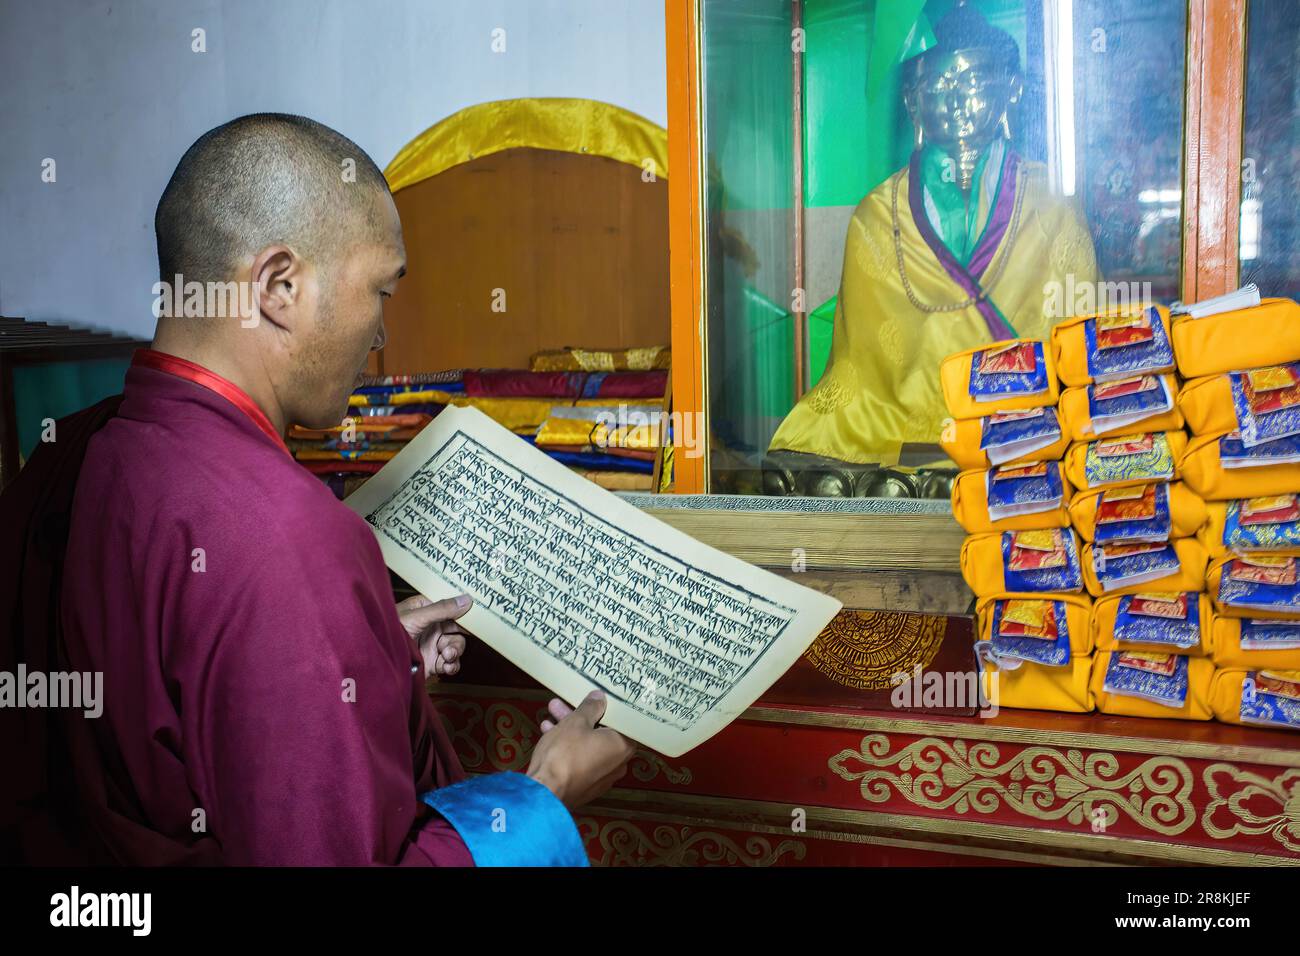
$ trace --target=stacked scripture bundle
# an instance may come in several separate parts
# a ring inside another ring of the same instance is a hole
[[[1210,559],[1206,588],[1212,601],[1211,654],[1216,669],[1209,691],[1209,707],[1218,719],[1231,723],[1300,728],[1300,585],[1296,577],[1300,552],[1300,306],[1289,300],[1272,298],[1252,307],[1223,311],[1205,302],[1173,320],[1173,342],[1179,370],[1186,379],[1178,405],[1193,434],[1180,465],[1187,485],[1205,500],[1207,515],[1198,536]]]
[[[1168,310],[1158,305],[1074,318],[1053,329],[1052,345],[1064,383],[1060,410],[1073,443],[1066,453],[1066,471],[1077,490],[1069,508],[1072,525],[1084,541],[1084,577],[1089,592],[1095,599],[1091,629],[1096,650],[1090,687],[1099,710],[1109,714],[1209,720],[1208,692],[1212,673],[1209,605],[1202,595],[1207,557],[1196,535],[1205,518],[1205,503],[1180,480],[1178,464],[1188,442],[1177,405],[1179,390]]]
[[[344,498],[389,460],[447,405],[473,406],[592,481],[610,489],[651,491],[668,379],[666,350],[652,348],[605,352],[571,349],[535,355],[532,370],[472,369],[365,378],[349,399],[349,416],[342,425],[328,429],[292,428],[288,446],[298,460],[328,483],[337,496]],[[593,367],[568,370],[537,367],[582,363]]]
[[[1045,341],[1017,340],[949,356],[939,370],[944,398],[955,423],[943,435],[944,450],[964,469],[953,484],[953,515],[970,535],[962,547],[961,573],[977,597],[979,628],[978,655],[984,663],[986,693],[1001,705],[1081,712],[1094,709],[1089,684],[1092,651],[1091,600],[1086,594],[1078,540],[1069,527],[1070,483],[1061,459],[1067,441],[1056,406],[1060,392],[1054,361]]]

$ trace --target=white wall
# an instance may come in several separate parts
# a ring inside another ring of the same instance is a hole
[[[181,154],[202,132],[238,115],[262,110],[308,115],[350,136],[383,167],[414,135],[460,108],[485,101],[526,96],[572,96],[608,101],[666,125],[663,2],[647,0],[0,0],[0,262],[0,314],[151,335],[156,256],[151,222],[156,202]],[[48,156],[57,162],[57,182],[42,183],[40,164]],[[191,30],[206,30],[207,53],[191,52]],[[506,52],[492,52],[492,32],[505,29]]]

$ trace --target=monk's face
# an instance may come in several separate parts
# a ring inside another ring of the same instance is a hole
[[[926,141],[951,154],[962,147],[979,149],[991,142],[1009,105],[1018,96],[1020,79],[982,50],[961,50],[950,53],[933,55],[926,58],[906,94],[906,103],[913,120],[922,130]]]
[[[376,228],[337,258],[332,268],[322,271],[315,313],[299,367],[300,392],[296,421],[313,428],[337,425],[347,413],[349,396],[366,370],[369,352],[384,345],[383,305],[386,298],[392,295],[405,269],[405,254],[399,217],[389,193],[376,191]]]

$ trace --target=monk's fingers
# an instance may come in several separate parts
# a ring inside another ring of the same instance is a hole
[[[556,726],[554,722],[548,719],[543,719],[540,725],[541,732],[544,734],[552,730]]]
[[[466,647],[466,640],[463,633],[448,633],[444,632],[437,639],[436,645],[439,655],[443,660],[450,661],[455,660],[462,656]]]
[[[563,701],[557,698],[550,700],[548,707],[548,712],[554,717],[556,721],[562,720],[573,712],[573,708]]]
[[[440,675],[445,676],[451,676],[457,673],[461,666],[459,661],[450,661],[440,658],[435,662],[435,672]]]

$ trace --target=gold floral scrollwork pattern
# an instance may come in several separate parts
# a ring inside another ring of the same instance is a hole
[[[676,825],[656,825],[649,834],[631,822],[618,820],[600,822],[588,816],[576,820],[580,835],[594,864],[608,866],[681,866],[720,865],[762,867],[777,865],[783,861],[798,862],[806,857],[806,846],[797,840],[781,840],[774,846],[772,840],[758,835],[746,835],[743,847],[735,840],[720,833]]]
[[[875,612],[847,610],[836,615],[805,653],[806,659],[823,674],[840,684],[862,690],[879,690],[893,688],[892,676],[901,673],[911,677],[917,664],[923,669],[933,661],[942,643],[947,621],[944,616],[885,611]]]
[[[1300,769],[1289,768],[1272,779],[1225,763],[1217,763],[1206,767],[1203,773],[1204,784],[1211,798],[1203,811],[1202,826],[1206,834],[1218,839],[1229,839],[1237,835],[1269,835],[1290,853],[1300,853]]]
[[[692,783],[693,775],[688,767],[674,768],[667,764],[659,755],[647,750],[638,750],[629,764],[629,771],[638,781],[649,782],[661,774],[671,783],[684,786]]]
[[[483,708],[477,703],[471,700],[449,697],[440,697],[437,701],[436,710],[446,730],[457,755],[464,767],[470,769],[478,769],[486,757],[484,751],[474,738],[474,732],[483,719]]]
[[[1121,812],[1146,830],[1170,836],[1182,833],[1195,821],[1196,811],[1192,801],[1193,775],[1183,759],[1154,755],[1127,772],[1121,772],[1119,760],[1112,753],[1036,746],[1026,747],[1004,761],[996,744],[925,737],[891,753],[891,740],[883,733],[864,736],[858,751],[845,750],[831,757],[827,766],[842,779],[859,782],[862,798],[871,803],[885,803],[894,791],[913,804],[928,809],[991,814],[1004,808],[1039,821],[1064,821],[1077,825],[1087,824],[1102,832],[1118,821]]]
[[[527,716],[517,707],[503,703],[492,703],[485,711],[484,722],[488,732],[489,758],[492,768],[499,771],[522,771],[527,765],[535,740],[541,736],[538,721]]]

